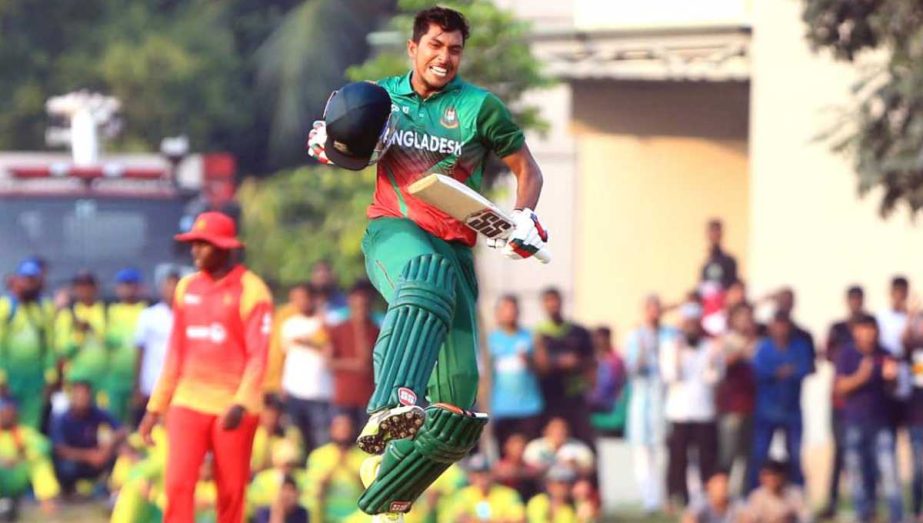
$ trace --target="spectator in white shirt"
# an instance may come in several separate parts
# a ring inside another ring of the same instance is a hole
[[[682,319],[682,335],[662,346],[660,357],[660,372],[666,387],[665,416],[670,425],[667,485],[671,503],[681,503],[684,507],[689,501],[689,493],[686,480],[689,454],[690,449],[695,448],[698,456],[698,469],[702,484],[716,472],[718,436],[716,419],[715,388],[723,373],[723,365],[720,347],[706,338],[701,325],[702,308],[698,303],[689,302],[680,307]]]
[[[586,444],[575,438],[570,438],[570,429],[566,421],[562,418],[552,418],[546,426],[542,437],[532,441],[526,446],[523,458],[525,463],[538,469],[545,471],[556,465],[570,468],[579,475],[588,476],[593,474],[595,462],[593,451]]]
[[[140,422],[145,413],[147,402],[160,375],[165,359],[173,321],[172,307],[176,288],[180,278],[179,273],[171,272],[164,277],[160,286],[160,301],[142,311],[138,318],[135,333],[135,344],[139,352],[137,360],[136,390],[134,396],[134,405],[136,422]]]
[[[308,452],[327,443],[329,439],[328,430],[331,420],[331,404],[333,387],[331,373],[328,367],[327,359],[332,356],[332,346],[321,315],[317,314],[314,292],[309,284],[298,284],[290,295],[297,312],[281,325],[281,343],[285,358],[282,380],[282,387],[287,411],[292,421],[300,430]]]
[[[905,277],[898,275],[892,279],[890,289],[890,303],[888,308],[879,312],[876,316],[879,328],[879,344],[894,357],[902,360],[904,353],[903,335],[907,327],[908,315],[909,281]],[[897,384],[894,393],[898,400],[907,400],[911,396],[912,388],[910,366],[902,362],[898,370]],[[900,404],[896,407],[895,422],[902,423],[904,406]]]
[[[897,357],[903,354],[903,345],[901,339],[907,325],[907,307],[909,292],[909,283],[907,279],[901,276],[897,276],[892,279],[890,289],[890,303],[888,308],[878,313],[877,319],[880,331],[879,340],[881,345],[893,355]]]

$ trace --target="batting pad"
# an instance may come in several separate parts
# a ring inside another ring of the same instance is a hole
[[[440,347],[444,341],[454,315],[455,301],[455,274],[451,263],[439,254],[427,254],[411,259],[405,267],[398,281],[373,353],[376,387],[368,406],[369,413],[399,405],[415,403],[416,396],[422,396],[434,367]],[[408,396],[406,389],[413,392]]]
[[[426,421],[415,439],[396,440],[389,443],[382,458],[378,474],[359,499],[358,507],[367,514],[377,514],[387,512],[408,512],[416,499],[427,488],[452,464],[464,458],[476,444],[488,419],[487,414],[470,412],[444,404],[436,404],[426,409]]]

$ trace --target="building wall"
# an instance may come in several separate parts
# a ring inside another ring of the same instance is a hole
[[[886,305],[888,279],[898,271],[919,282],[923,274],[923,234],[902,212],[884,221],[877,213],[877,193],[861,200],[857,195],[857,180],[849,158],[831,152],[828,144],[815,139],[836,122],[836,108],[848,104],[851,85],[856,79],[855,68],[812,54],[803,38],[799,2],[766,0],[756,3],[753,49],[753,92],[751,110],[751,202],[750,273],[755,288],[766,290],[782,284],[792,284],[799,293],[798,316],[820,336],[830,320],[842,314],[844,287],[855,282],[866,286],[868,303],[874,311]]]
[[[740,83],[669,83],[579,82],[574,84],[574,131],[577,138],[578,177],[576,182],[574,283],[576,316],[587,323],[611,323],[622,336],[637,322],[640,302],[648,292],[658,292],[668,301],[677,301],[697,283],[697,274],[706,253],[704,225],[711,216],[725,221],[727,249],[739,256],[744,273],[747,267],[748,221],[747,131],[748,127],[748,85]]]

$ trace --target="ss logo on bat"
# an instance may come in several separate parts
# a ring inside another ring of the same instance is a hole
[[[467,225],[489,238],[494,238],[499,236],[507,231],[512,227],[511,223],[490,209],[485,209],[469,216],[466,220]]]

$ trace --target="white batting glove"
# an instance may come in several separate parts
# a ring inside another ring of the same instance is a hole
[[[513,232],[506,240],[506,244],[503,250],[504,255],[514,260],[530,258],[545,246],[548,240],[548,232],[540,223],[536,214],[529,208],[514,210],[511,216],[514,226]]]
[[[322,164],[329,165],[333,165],[327,156],[325,150],[325,145],[327,137],[325,122],[321,120],[313,122],[313,126],[308,136],[307,147],[308,155],[316,159]]]

